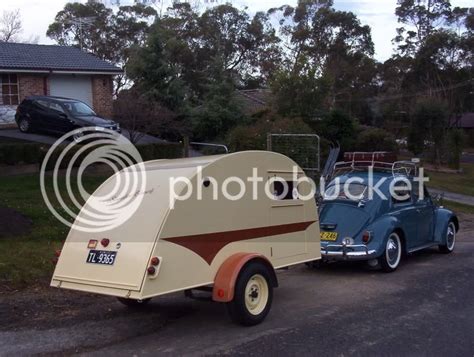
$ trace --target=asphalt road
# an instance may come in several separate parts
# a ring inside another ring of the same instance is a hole
[[[278,272],[280,286],[275,292],[272,310],[264,324],[249,328],[233,325],[226,315],[225,306],[214,303],[189,300],[178,294],[154,299],[143,311],[129,311],[113,299],[51,289],[0,295],[0,355],[49,354],[81,354],[130,356],[163,354],[180,355],[247,355],[394,356],[474,356],[474,217],[464,215],[455,253],[448,255],[441,254],[434,248],[407,257],[397,272],[390,274],[369,270],[359,264],[336,264],[314,271],[301,266]]]

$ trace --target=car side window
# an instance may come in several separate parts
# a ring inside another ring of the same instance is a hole
[[[65,112],[63,108],[62,108],[60,104],[54,102],[50,102],[50,108],[54,113],[59,114],[65,114]]]
[[[43,100],[36,100],[34,103],[34,107],[42,111],[48,111],[49,109],[49,103],[47,101]]]

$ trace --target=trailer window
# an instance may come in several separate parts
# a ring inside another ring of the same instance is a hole
[[[296,185],[296,183],[292,181],[275,181],[273,184],[273,191],[274,199],[277,200],[297,200],[298,198],[298,191]]]

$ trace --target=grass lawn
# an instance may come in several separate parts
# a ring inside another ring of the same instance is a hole
[[[446,208],[450,209],[456,213],[461,213],[474,214],[474,206],[467,205],[454,202],[450,201],[444,200],[443,204]]]
[[[31,233],[21,236],[12,236],[0,237],[0,286],[18,287],[33,283],[40,280],[45,281],[50,278],[54,267],[51,261],[54,255],[54,251],[61,248],[62,244],[66,237],[69,229],[58,221],[49,211],[43,201],[40,189],[38,175],[26,175],[0,178],[0,205],[16,210],[31,219],[33,223]],[[105,177],[85,177],[83,183],[86,190],[91,193],[103,182]],[[46,187],[52,187],[52,180],[47,178]],[[65,193],[65,185],[59,184],[60,191]],[[61,196],[66,197],[66,193]]]
[[[464,163],[462,166],[464,172],[459,174],[444,173],[434,172],[426,172],[430,179],[430,182],[428,183],[428,187],[445,190],[451,192],[468,195],[474,196],[474,164]]]

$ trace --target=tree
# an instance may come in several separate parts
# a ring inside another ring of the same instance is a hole
[[[448,125],[448,112],[447,107],[442,101],[430,98],[420,100],[417,104],[413,114],[410,134],[408,138],[408,147],[417,155],[421,153],[426,143],[430,144],[432,151],[432,160],[437,166],[441,165],[441,151],[445,143],[446,129]]]
[[[339,110],[334,110],[325,115],[322,122],[322,133],[325,138],[334,142],[338,142],[340,145],[343,151],[351,151],[354,147],[355,141],[357,134],[357,125],[348,115],[343,112]]]
[[[134,90],[124,90],[119,94],[117,99],[114,103],[114,119],[121,124],[122,128],[126,129],[129,139],[132,144],[136,144],[147,134],[159,134],[163,136],[174,132],[178,132],[183,129],[179,124],[175,113],[153,101]]]
[[[227,4],[208,9],[201,14],[197,12],[187,3],[176,3],[153,25],[145,46],[136,49],[127,69],[136,86],[169,108],[193,119],[196,137],[210,139],[223,135],[241,119],[242,115],[234,94],[236,88],[265,82],[273,67],[267,56],[276,56],[274,47],[278,40],[265,14],[259,13],[252,17],[244,11]]]
[[[18,9],[11,11],[3,11],[2,15],[0,19],[0,42],[13,42],[18,41],[18,36],[22,31],[22,24],[20,10]]]
[[[132,6],[120,6],[116,12],[97,1],[89,0],[85,3],[67,3],[61,11],[57,13],[55,20],[48,28],[47,35],[61,45],[76,46],[97,56],[102,59],[107,60],[122,68],[124,68],[129,59],[133,46],[140,46],[145,43],[150,25],[157,15],[156,10],[152,7],[141,4],[136,4]],[[128,78],[124,75],[115,77],[115,90],[116,94],[123,88],[129,85]]]
[[[351,112],[353,99],[359,100],[358,91],[367,92],[362,96],[366,97],[376,90],[375,80],[376,72],[375,62],[372,58],[374,51],[369,26],[363,26],[353,13],[335,10],[332,6],[332,1],[308,0],[300,0],[296,7],[287,6],[270,10],[271,16],[280,16],[280,33],[287,45],[287,54],[282,69],[287,75],[278,74],[275,80],[284,82],[274,84],[273,88],[287,88],[286,82],[294,83],[293,90],[295,95],[289,96],[284,105],[296,108],[306,108],[304,112],[294,114],[306,117],[310,113],[338,108]],[[303,96],[310,100],[306,104],[296,103],[302,99],[297,93],[304,93],[312,90],[307,87],[310,82],[321,84],[311,86],[320,89],[325,88],[326,93],[316,89],[314,97],[310,92]],[[288,103],[292,98],[296,99],[294,103]],[[284,90],[283,96],[287,95]],[[316,95],[319,99],[315,100]],[[300,86],[296,87],[299,82]]]

